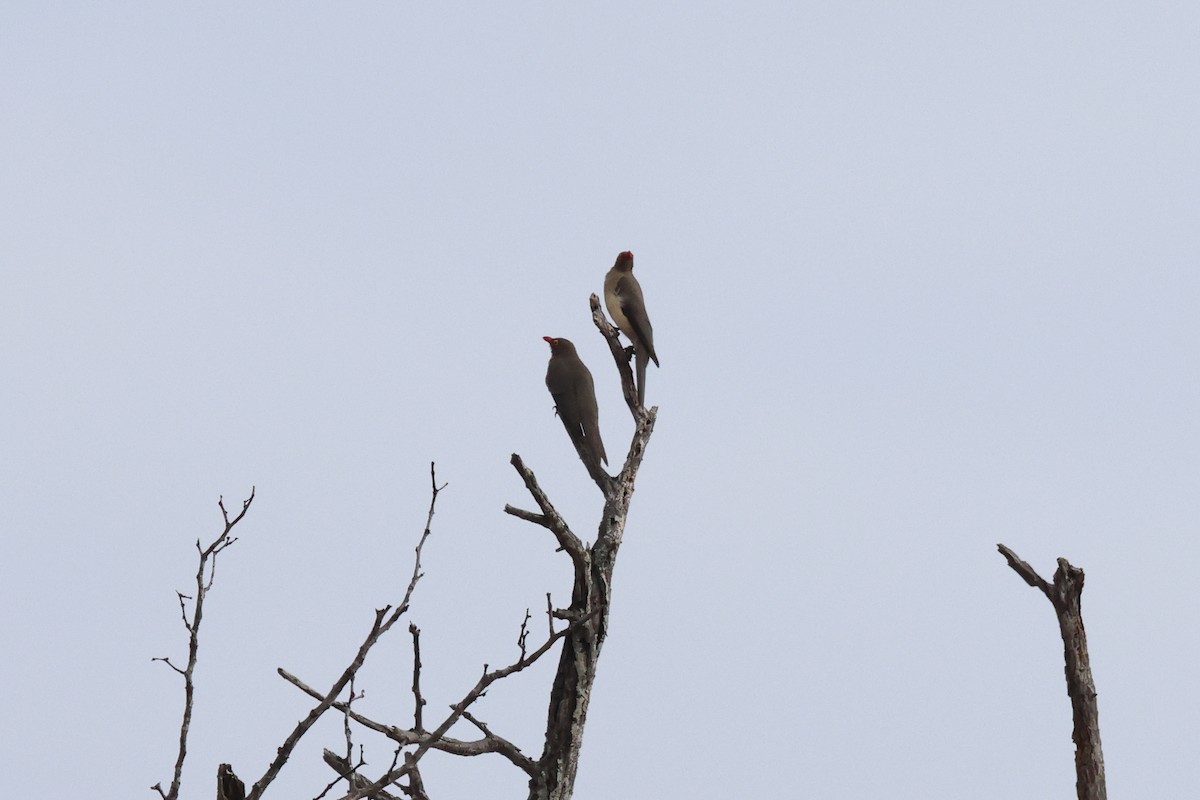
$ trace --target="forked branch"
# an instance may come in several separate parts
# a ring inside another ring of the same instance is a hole
[[[453,725],[459,721],[470,706],[495,682],[525,669],[535,663],[561,639],[591,620],[585,618],[576,621],[551,636],[538,648],[527,656],[500,669],[488,671],[486,664],[484,673],[471,690],[457,703],[451,707],[450,713],[436,729],[416,742],[417,746],[413,752],[406,754],[406,764],[391,770],[369,786],[353,790],[339,800],[355,800],[366,797],[410,773],[417,762],[431,749],[449,750],[443,746],[445,735]],[[523,761],[513,761],[527,770],[533,769],[532,762],[522,756]],[[490,751],[510,755],[502,750],[496,749]],[[398,729],[390,728],[389,735]],[[489,741],[486,735],[483,741]]]
[[[1076,747],[1077,800],[1106,800],[1106,786],[1098,717],[1097,693],[1091,669],[1081,609],[1081,595],[1084,583],[1084,571],[1072,565],[1064,558],[1060,558],[1052,583],[1045,580],[1026,562],[1022,560],[1007,546],[999,544],[998,549],[1005,557],[1009,565],[1029,585],[1039,589],[1051,602],[1056,614],[1064,646],[1065,676],[1073,713],[1073,737]]]
[[[299,741],[325,712],[334,707],[338,697],[354,677],[364,662],[369,652],[379,640],[408,610],[415,587],[423,575],[421,571],[421,556],[422,550],[431,533],[431,524],[435,509],[437,497],[446,485],[437,486],[434,464],[431,463],[430,475],[432,496],[423,533],[416,547],[412,574],[401,603],[394,608],[387,606],[376,610],[373,625],[358,649],[354,658],[327,692],[319,696],[319,701],[295,727],[278,749],[277,755],[261,778],[253,786],[247,800],[258,800],[286,763]],[[281,676],[288,678],[286,671],[279,669]],[[343,711],[353,716],[347,705]]]

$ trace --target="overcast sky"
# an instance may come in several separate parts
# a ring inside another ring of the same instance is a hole
[[[279,666],[324,687],[346,666],[378,607],[401,598],[428,503],[429,461],[446,482],[411,617],[421,628],[430,716],[460,699],[486,664],[510,662],[524,609],[569,601],[570,565],[546,531],[502,514],[504,503],[532,507],[507,459],[520,452],[578,533],[592,539],[602,501],[563,433],[544,385],[548,335],[572,338],[595,375],[608,453],[622,454],[633,428],[610,359],[586,307],[619,250],[633,249],[663,368],[650,370],[647,401],[660,407],[616,571],[613,612],[585,738],[577,797],[1060,798],[1073,796],[1071,718],[1053,609],[995,553],[1003,541],[1049,578],[1060,555],[1087,571],[1084,605],[1112,797],[1194,797],[1200,692],[1197,687],[1200,346],[1200,13],[1194,3],[1006,3],[644,4],[5,3],[0,10],[0,527],[4,771],[68,796],[152,798],[147,786],[170,778],[182,699],[180,679],[151,656],[186,657],[174,590],[189,590],[197,541],[219,533],[218,496],[237,506],[254,485],[259,495],[221,564],[205,618],[185,798],[210,798],[218,762],[255,781],[310,702],[274,673]],[[552,662],[493,688],[475,713],[530,754],[540,754]],[[502,759],[430,757],[422,764],[433,797],[524,797],[525,781]],[[398,627],[361,673],[362,710],[388,723],[411,723],[407,634]],[[275,787],[277,797],[312,798],[331,777],[318,753],[343,741],[333,718],[300,747]],[[391,751],[363,734],[372,773],[387,766]]]

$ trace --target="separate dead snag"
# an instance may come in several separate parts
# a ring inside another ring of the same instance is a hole
[[[1005,545],[999,543],[998,550],[1007,559],[1009,566],[1031,586],[1039,589],[1050,601],[1055,609],[1064,645],[1065,676],[1073,713],[1073,738],[1076,746],[1077,800],[1106,800],[1106,788],[1098,716],[1097,694],[1092,674],[1081,610],[1081,595],[1084,583],[1084,571],[1059,557],[1053,583],[1049,583]]]
[[[221,764],[218,769],[217,786],[217,800],[246,800],[244,783],[237,777],[229,764]]]

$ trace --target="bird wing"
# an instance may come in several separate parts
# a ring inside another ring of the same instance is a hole
[[[607,464],[607,459],[603,443],[600,437],[598,425],[598,406],[595,396],[594,383],[585,367],[582,373],[572,375],[567,363],[556,363],[548,370],[547,385],[555,404],[558,415],[571,438],[592,449],[600,460]]]
[[[628,321],[631,330],[625,332],[634,343],[636,349],[644,348],[657,367],[659,363],[653,344],[653,330],[647,314],[640,285],[631,273],[621,277],[617,282],[614,291],[618,298],[622,312]]]

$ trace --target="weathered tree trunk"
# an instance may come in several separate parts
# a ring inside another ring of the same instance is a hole
[[[550,698],[544,751],[537,764],[537,774],[530,779],[529,800],[567,800],[572,794],[582,742],[582,737],[599,655],[600,645],[595,625],[587,624],[565,638]]]
[[[656,408],[640,414],[626,466],[618,476],[604,483],[605,499],[604,513],[596,541],[591,547],[585,547],[565,528],[557,535],[575,563],[575,580],[569,618],[583,621],[565,637],[550,697],[544,750],[530,783],[529,800],[568,800],[572,795],[586,718],[601,648],[606,634],[610,607],[613,571],[634,489],[634,480],[654,425]],[[552,508],[543,507],[543,512],[556,516]]]
[[[1083,570],[1073,566],[1065,558],[1059,558],[1052,585],[1040,577],[1033,568],[1001,543],[998,548],[1013,569],[1030,585],[1042,591],[1054,607],[1064,645],[1065,676],[1073,713],[1073,740],[1076,746],[1077,800],[1107,800],[1098,717],[1097,693],[1091,669],[1081,608],[1081,595],[1085,578]]]

